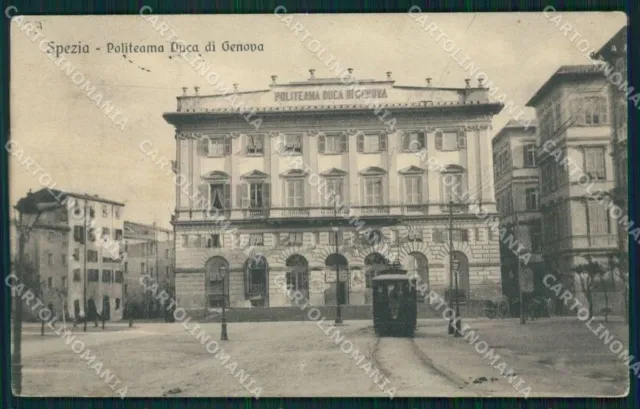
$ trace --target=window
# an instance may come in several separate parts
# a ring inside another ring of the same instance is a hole
[[[145,264],[143,261],[140,266],[141,266],[140,271],[142,274],[146,273]]]
[[[67,259],[65,254],[62,254],[61,257],[61,262],[62,266],[66,266],[67,264]]]
[[[302,139],[301,135],[285,135],[283,147],[283,151],[289,153],[302,153]]]
[[[165,274],[168,278],[169,274],[169,266],[166,266],[165,269],[166,269]]]
[[[221,235],[219,234],[211,234],[207,240],[206,247],[209,248],[218,248],[222,247],[221,239]]]
[[[584,120],[586,125],[598,125],[607,123],[607,114],[606,97],[587,97],[583,99],[584,109]]]
[[[466,147],[466,136],[463,130],[457,131],[444,131],[438,130],[435,134],[435,146],[437,150],[445,151],[449,151],[461,149]]]
[[[585,148],[585,173],[591,177],[595,179],[602,180],[606,179],[605,170],[605,152],[604,148],[596,147],[598,148]]]
[[[418,152],[422,150],[422,149],[426,149],[426,141],[425,132],[412,131],[404,134],[403,137],[403,151],[408,152]]]
[[[529,188],[525,190],[526,208],[526,210],[537,210],[538,208],[538,200],[539,192],[537,188]]]
[[[47,263],[49,266],[53,266],[53,253],[48,253],[47,258]]]
[[[88,231],[89,240],[93,242],[97,241],[96,240],[96,237],[95,228],[91,227]]]
[[[339,246],[343,245],[344,237],[343,233],[342,231],[334,232],[336,231],[331,231],[327,234],[329,234],[329,245],[331,246],[335,246],[336,244],[336,236],[337,238],[337,245]]]
[[[79,261],[80,257],[80,250],[79,248],[75,248],[73,251],[73,258],[75,261]]]
[[[81,272],[79,268],[73,270],[73,281],[76,282],[80,282],[81,280]]]
[[[87,272],[88,277],[87,277],[89,282],[98,282],[99,280],[99,270],[95,269],[88,269]]]
[[[213,157],[219,157],[227,155],[225,154],[230,154],[231,148],[230,146],[231,140],[227,138],[221,137],[217,137],[213,138],[209,138],[208,142],[208,156]]]
[[[119,240],[118,241],[123,239],[123,231],[120,229],[116,229],[115,232],[115,240]]]
[[[348,150],[348,135],[346,133],[339,135],[318,135],[318,149],[319,153],[324,153],[331,154],[347,152]]]
[[[154,274],[154,268],[152,267],[150,267],[150,276],[153,276]]]
[[[302,179],[297,179],[293,180],[286,180],[286,202],[288,207],[302,207],[304,202],[303,181]]]
[[[445,203],[458,203],[462,202],[462,173],[446,173],[443,175],[444,195],[444,199]]]
[[[358,152],[374,153],[387,150],[387,134],[357,134],[357,148]]]
[[[121,215],[121,209],[118,207],[114,207],[114,211],[116,219],[120,219]]]
[[[286,246],[302,246],[303,242],[304,232],[291,232],[289,233],[281,233],[280,237],[281,245]]]
[[[541,251],[542,247],[542,229],[541,222],[538,220],[532,224],[531,229],[531,243],[532,251],[537,252]]]
[[[84,228],[83,226],[74,226],[74,241],[78,242],[79,243],[84,244],[85,241]]]
[[[463,130],[459,130],[457,134],[457,145],[458,149],[462,149],[466,148],[466,134]]]
[[[104,218],[108,217],[108,209],[107,205],[102,205],[102,215]]]
[[[247,138],[246,153],[248,155],[264,155],[264,135],[247,135],[246,138]]]
[[[54,233],[52,232],[48,232],[48,240],[49,242],[53,242],[54,240]]]
[[[120,306],[121,302],[120,298],[116,298],[115,301],[115,309],[116,311],[120,309]]]
[[[524,160],[524,167],[534,167],[536,166],[535,155],[535,145],[533,144],[527,144],[523,146]]]
[[[165,249],[165,259],[168,259],[169,257],[169,249]]]
[[[557,99],[553,102],[553,111],[555,127],[554,128],[555,130],[559,129],[562,124],[562,114],[560,101],[561,100]]]
[[[102,235],[103,239],[107,239],[110,238],[110,229],[108,228],[102,228]]]
[[[105,283],[111,283],[112,279],[112,270],[102,270],[102,282]]]
[[[93,205],[90,205],[89,208],[89,212],[90,218],[95,218],[95,209]]]
[[[249,184],[241,184],[238,188],[239,206],[243,208],[260,209],[267,208],[269,207],[270,191],[268,183],[260,182],[254,182]]]
[[[67,277],[61,277],[61,288],[63,289],[67,289]]]
[[[409,229],[408,231],[408,235],[407,240],[410,242],[423,242],[423,233],[421,229]]]
[[[406,200],[405,204],[414,205],[421,204],[421,178],[418,176],[406,176],[405,179],[405,195],[402,201]]]
[[[605,206],[597,201],[589,201],[587,206],[588,208],[588,226],[590,235],[597,234],[606,234],[610,233],[610,222]]]
[[[253,233],[249,235],[249,241],[250,245],[255,246],[264,246],[264,238],[263,233]]]
[[[452,232],[453,241],[462,242],[468,242],[468,230],[466,229],[453,229]]]
[[[52,279],[52,277],[48,277],[47,280],[47,284],[48,288],[53,288]]]
[[[334,204],[336,202],[341,203],[344,199],[343,192],[343,188],[344,182],[342,178],[329,178],[325,180],[325,191],[323,197],[324,201],[326,205]]]
[[[382,192],[382,179],[378,178],[366,178],[365,181],[365,205],[383,205]]]
[[[182,246],[184,247],[188,247],[189,241],[189,236],[187,235],[182,235]]]
[[[124,271],[125,273],[128,272],[128,263],[126,260],[124,263]]]

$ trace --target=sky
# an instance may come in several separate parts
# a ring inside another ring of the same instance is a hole
[[[111,120],[40,49],[40,39],[34,43],[13,24],[11,34],[11,139],[47,173],[59,189],[94,194],[125,203],[124,219],[144,223],[154,223],[170,228],[170,216],[175,206],[175,185],[172,179],[139,149],[141,140],[150,140],[162,156],[175,160],[174,130],[162,117],[162,113],[176,110],[176,97],[182,94],[182,87],[200,86],[200,94],[212,94],[214,88],[181,58],[170,58],[166,40],[149,21],[137,16],[30,16],[25,21],[40,22],[43,37],[57,45],[88,45],[90,53],[65,55],[67,59],[104,95],[103,101],[111,101],[127,120],[124,131]],[[267,89],[273,75],[278,75],[278,82],[303,81],[309,77],[308,69],[316,69],[315,77],[332,77],[333,73],[305,46],[311,38],[317,39],[339,62],[341,67],[352,67],[356,78],[384,80],[389,70],[397,85],[425,85],[425,78],[432,77],[433,87],[465,87],[464,79],[470,76],[408,14],[294,15],[292,21],[301,23],[311,36],[303,44],[276,15],[160,16],[185,43],[198,44],[205,61],[225,84],[238,84],[240,90]],[[544,82],[561,66],[588,63],[583,54],[542,13],[451,13],[426,15],[474,61],[515,105],[523,107]],[[626,15],[618,12],[593,12],[589,13],[558,13],[562,22],[567,22],[597,50],[628,22]],[[35,191],[42,187],[37,177],[12,157],[10,161],[10,203],[14,203],[31,189]],[[126,54],[105,52],[109,43],[165,44],[165,52],[158,54]],[[264,52],[222,52],[223,41],[263,44]],[[497,133],[510,118],[506,111],[493,118],[493,134]],[[204,53],[204,45],[215,40],[216,53]],[[533,118],[533,109],[526,108],[524,118]]]

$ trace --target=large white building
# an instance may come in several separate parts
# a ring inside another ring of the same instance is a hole
[[[359,305],[370,303],[370,276],[398,254],[404,267],[420,275],[431,288],[444,293],[451,284],[448,247],[448,202],[469,193],[477,200],[475,205],[456,205],[454,217],[454,256],[460,260],[459,286],[468,300],[479,300],[501,291],[498,234],[473,212],[476,205],[489,214],[496,214],[491,143],[491,120],[503,106],[488,99],[488,90],[480,86],[445,88],[396,85],[389,72],[385,80],[357,80],[355,89],[352,69],[347,80],[315,78],[312,69],[309,80],[281,84],[274,75],[268,89],[214,95],[184,94],[177,98],[177,111],[164,113],[164,119],[175,127],[176,155],[174,169],[180,182],[177,188],[174,220],[176,244],[176,290],[179,306],[197,311],[219,306],[227,293],[230,306],[286,306],[292,303],[277,285],[279,277],[305,294],[313,305],[333,305],[338,293],[342,303]],[[202,211],[201,199],[229,220],[225,223]],[[384,239],[385,246],[356,245],[374,236]],[[336,193],[347,208],[336,212],[330,193]],[[336,290],[336,264],[340,268],[342,280]],[[219,268],[229,271],[224,287]]]

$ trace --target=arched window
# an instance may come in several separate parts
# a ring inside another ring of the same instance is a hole
[[[245,265],[245,297],[250,300],[253,306],[268,306],[268,265],[266,259],[262,255],[254,258],[250,258]]]

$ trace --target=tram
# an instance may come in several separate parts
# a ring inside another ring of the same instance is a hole
[[[416,280],[408,275],[406,270],[402,270],[396,265],[380,272],[372,279],[373,313],[374,328],[377,336],[396,336],[413,337],[417,322],[417,297]]]

